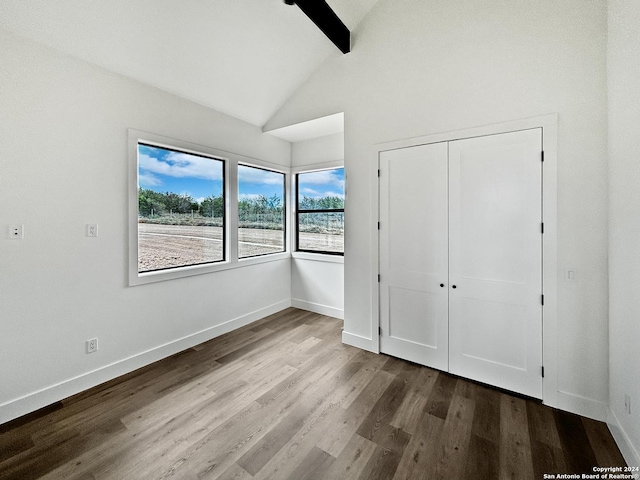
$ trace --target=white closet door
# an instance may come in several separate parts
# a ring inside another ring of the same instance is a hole
[[[447,296],[448,278],[447,162],[447,143],[439,143],[383,152],[380,157],[380,288],[381,326],[380,347],[382,352],[418,363],[446,371],[448,367],[448,300]]]
[[[449,142],[449,222],[450,243],[449,364],[451,373],[538,398],[542,398],[542,316],[541,295],[542,291],[541,176],[541,129],[530,130]]]

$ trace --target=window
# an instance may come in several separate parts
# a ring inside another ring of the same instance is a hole
[[[286,167],[230,152],[129,128],[129,174],[128,197],[129,253],[128,268],[129,286],[140,285],[221,271],[247,265],[278,261],[288,258],[289,241],[286,230],[288,221],[285,191],[289,186]]]
[[[344,168],[301,173],[296,175],[296,225],[296,243],[298,251],[343,255],[344,251]]]
[[[137,252],[138,274],[142,273],[225,261],[225,209],[224,186],[224,161],[207,155],[156,145],[138,142],[137,147],[138,209],[137,232]]]
[[[244,258],[281,252],[285,252],[285,174],[261,168],[244,165],[238,165],[238,258]]]

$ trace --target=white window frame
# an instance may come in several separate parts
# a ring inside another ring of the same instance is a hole
[[[289,193],[291,189],[291,169],[273,163],[203,145],[188,142],[156,134],[133,129],[128,129],[128,138],[129,176],[128,183],[128,227],[129,233],[128,272],[129,286],[141,285],[204,274],[290,258],[290,235],[285,235],[285,251],[276,253],[238,259],[238,164],[262,168],[285,174],[285,192]],[[138,271],[138,143],[140,143],[213,157],[224,161],[225,223],[225,245],[224,260],[213,263],[178,267],[140,273]],[[290,211],[290,195],[285,195],[285,211]],[[291,227],[289,215],[285,215],[286,221],[285,229],[288,233]]]

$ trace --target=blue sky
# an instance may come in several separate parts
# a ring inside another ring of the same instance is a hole
[[[337,197],[344,198],[344,168],[324,170],[300,174],[298,187],[300,197],[320,198],[333,196]]]
[[[284,176],[280,173],[268,171],[243,165],[238,165],[239,189],[239,199],[263,195],[268,198],[277,195],[282,199],[284,191]]]
[[[198,202],[209,196],[222,194],[223,162],[214,159],[145,145],[138,145],[138,179],[139,187],[160,192],[171,192],[189,195]],[[238,170],[239,180],[239,199],[261,195],[270,197],[275,194],[282,197],[283,191],[283,178],[281,174],[239,164]],[[344,197],[344,169],[334,169],[306,173],[300,176],[300,195],[311,197],[335,196]]]
[[[185,153],[167,150],[162,148],[143,145],[138,145],[138,181],[139,187],[161,192],[171,192],[181,194],[187,194],[198,201],[212,195],[216,196],[222,193],[223,165],[222,161]]]

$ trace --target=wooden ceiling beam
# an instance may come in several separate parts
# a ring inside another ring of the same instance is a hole
[[[291,5],[296,4],[337,47],[345,54],[350,52],[350,31],[335,13],[325,0],[283,0],[286,4]]]

